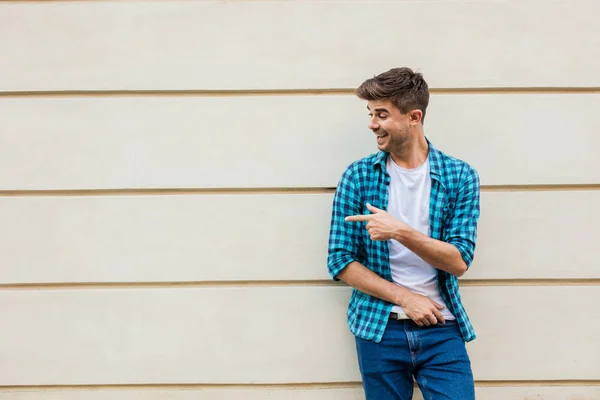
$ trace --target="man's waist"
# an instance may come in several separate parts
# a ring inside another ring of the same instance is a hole
[[[396,320],[410,320],[410,319],[405,313],[392,311],[389,315],[389,319]],[[444,315],[444,319],[447,320],[455,320],[455,317],[451,315]]]

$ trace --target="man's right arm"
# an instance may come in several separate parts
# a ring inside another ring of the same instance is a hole
[[[415,321],[419,326],[436,324],[439,322],[444,323],[445,321],[440,311],[445,308],[428,297],[412,292],[405,288],[397,285],[382,278],[378,275],[358,262],[352,262],[338,274],[338,278],[353,287],[362,292],[394,304],[401,306],[408,317]]]
[[[357,261],[353,261],[348,265],[338,274],[338,278],[344,282],[362,292],[394,304],[399,305],[405,303],[406,296],[410,294],[410,291],[384,279]]]

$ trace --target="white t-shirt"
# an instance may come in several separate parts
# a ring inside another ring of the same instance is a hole
[[[426,236],[430,236],[429,206],[430,202],[431,183],[429,157],[421,166],[414,169],[405,169],[398,166],[389,155],[387,163],[387,169],[390,176],[388,213]],[[392,278],[395,283],[413,292],[427,296],[441,305],[447,306],[441,297],[438,286],[436,270],[413,252],[395,240],[388,240]],[[446,306],[441,312],[445,319],[456,319]],[[405,314],[400,306],[393,306],[392,311],[401,314]]]

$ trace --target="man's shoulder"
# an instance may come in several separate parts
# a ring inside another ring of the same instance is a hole
[[[382,156],[381,151],[364,157],[354,161],[347,166],[344,172],[345,176],[359,177],[366,176],[373,172],[374,168],[373,168],[378,159]]]
[[[433,150],[442,176],[456,183],[468,181],[479,180],[478,172],[473,166],[464,160],[446,153],[436,148],[433,149]]]

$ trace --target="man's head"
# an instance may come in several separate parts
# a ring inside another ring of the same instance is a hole
[[[368,101],[368,107],[370,114],[369,127],[377,136],[377,143],[380,150],[391,152],[400,151],[406,142],[416,135],[422,133],[422,126],[429,100],[429,93],[428,86],[422,75],[407,68],[394,68],[362,83],[356,91],[357,97]]]

